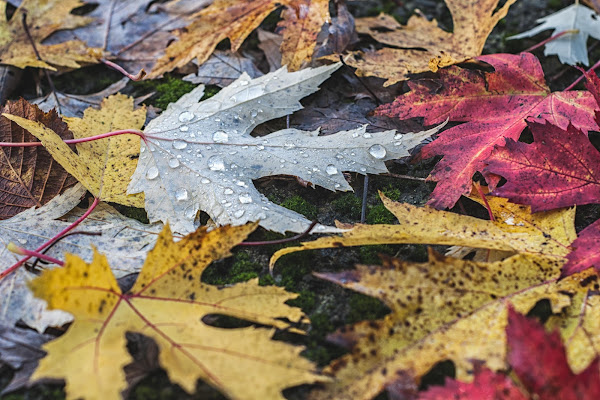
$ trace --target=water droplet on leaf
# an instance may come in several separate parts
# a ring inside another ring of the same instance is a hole
[[[386,149],[382,145],[376,144],[371,146],[368,150],[371,156],[377,159],[383,159],[386,155]]]

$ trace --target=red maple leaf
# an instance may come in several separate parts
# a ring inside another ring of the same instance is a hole
[[[528,395],[523,394],[518,388],[506,375],[475,366],[473,383],[464,383],[453,380],[447,380],[445,386],[431,388],[420,395],[419,400],[434,400],[449,399],[472,400],[534,399],[543,400],[593,400],[600,399],[600,384],[599,361],[597,357],[581,374],[574,374],[569,367],[565,353],[565,349],[558,332],[548,333],[538,321],[525,317],[509,306],[508,315],[508,322],[506,330],[508,349],[507,360],[523,387],[528,391]]]
[[[484,171],[502,176],[507,180],[506,184],[494,190],[493,195],[507,198],[513,203],[530,205],[532,212],[546,211],[552,209],[600,202],[600,154],[591,143],[586,135],[569,124],[566,130],[548,123],[528,122],[535,141],[529,144],[507,139],[504,147],[497,147],[486,162],[487,166]]]
[[[567,255],[567,263],[562,267],[561,278],[580,272],[590,267],[594,266],[599,273],[600,271],[600,240],[600,220],[597,220],[579,233],[577,239],[571,243],[572,252]]]
[[[425,80],[408,82],[411,91],[399,97],[392,103],[381,106],[376,110],[377,114],[401,118],[424,117],[424,123],[428,125],[440,123],[447,119],[466,122],[442,132],[436,140],[423,148],[419,157],[427,158],[437,155],[444,156],[432,172],[430,179],[439,181],[428,204],[438,208],[452,207],[461,195],[470,193],[472,174],[483,169],[485,161],[495,146],[504,146],[506,139],[518,140],[528,118],[538,122],[546,120],[561,128],[567,128],[570,120],[575,127],[586,131],[598,129],[594,119],[595,100],[588,91],[551,92],[544,80],[542,69],[536,57],[529,53],[515,54],[493,54],[476,58],[495,67],[494,73],[464,69],[454,66],[441,70],[437,81]],[[498,182],[498,176],[484,174],[492,189]]]

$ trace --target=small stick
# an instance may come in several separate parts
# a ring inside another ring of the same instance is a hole
[[[585,78],[585,74],[589,73],[591,72],[600,66],[600,60],[594,64],[590,69],[588,69],[586,73],[581,75],[580,77],[576,79],[573,83],[566,88],[565,87],[564,91],[572,90],[579,82]]]
[[[369,183],[369,178],[368,174],[365,174],[365,176],[363,186],[362,204],[361,209],[361,216],[360,223],[364,223],[366,219],[367,198]]]
[[[406,175],[397,174],[391,173],[385,173],[383,174],[379,174],[382,175],[389,176],[395,178],[402,179],[419,181],[428,182],[433,182],[431,181],[427,181],[427,179],[426,178],[414,177]]]
[[[474,185],[482,199],[486,208],[488,212],[489,217],[491,221],[495,221],[495,218],[485,195],[482,190],[481,185],[477,182],[478,183],[474,183]]]
[[[125,70],[125,69],[117,64],[105,59],[101,59],[100,61],[106,65],[120,72],[124,75],[130,79],[134,81],[138,81],[142,79],[146,74],[145,70],[141,69],[136,75],[133,75]]]
[[[317,221],[313,221],[309,227],[303,232],[292,237],[277,240],[269,241],[246,242],[242,242],[237,245],[239,246],[257,246],[270,245],[286,243],[293,241],[298,240],[308,235],[317,224]]]
[[[532,46],[522,51],[525,52],[530,52],[546,44],[563,36],[567,34],[575,34],[579,33],[579,29],[570,29],[572,30],[567,30],[563,31],[544,40],[535,45]]]
[[[39,259],[62,266],[64,265],[64,262],[53,257],[47,255],[42,252],[28,250],[23,248],[16,245],[12,242],[10,242],[7,247],[8,250],[16,254],[29,256],[32,257],[36,257]]]

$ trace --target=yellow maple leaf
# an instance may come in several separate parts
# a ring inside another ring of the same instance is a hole
[[[457,380],[470,380],[474,360],[485,361],[486,366],[494,370],[506,369],[506,338],[507,308],[510,303],[520,313],[527,313],[542,299],[548,299],[555,314],[567,307],[574,308],[571,297],[585,296],[599,279],[595,271],[589,270],[558,281],[563,262],[549,257],[530,254],[518,254],[502,261],[491,263],[467,261],[442,256],[430,251],[430,260],[426,263],[409,263],[396,259],[385,260],[383,266],[358,266],[356,270],[337,273],[324,273],[316,275],[345,287],[380,299],[392,311],[383,320],[365,321],[341,329],[330,338],[339,344],[353,346],[353,352],[332,362],[324,371],[336,378],[310,394],[309,399],[371,399],[398,377],[397,373],[407,374],[417,381],[438,362],[449,359],[455,364]],[[569,359],[574,372],[582,370],[598,355],[599,346],[590,348],[589,343],[576,342],[565,340],[568,351],[574,354],[587,353],[580,359]],[[554,317],[571,325],[574,319],[598,326],[599,307],[580,308],[576,315],[558,315]],[[595,342],[600,341],[600,329],[588,332]]]
[[[230,255],[230,249],[243,240],[257,227],[256,223],[243,226],[218,228],[210,232],[203,228],[174,243],[168,226],[163,230],[154,249],[150,251],[135,284],[128,293],[122,293],[111,271],[105,256],[95,253],[92,264],[88,264],[75,255],[67,254],[64,267],[46,271],[30,284],[33,294],[48,301],[49,308],[69,311],[76,319],[64,335],[44,345],[48,354],[40,363],[32,379],[48,378],[65,379],[67,398],[116,399],[126,387],[124,366],[133,361],[126,347],[125,332],[138,332],[153,339],[159,347],[159,363],[167,372],[171,380],[190,393],[195,390],[197,380],[201,378],[233,399],[284,399],[280,392],[286,387],[323,380],[317,375],[313,364],[298,355],[303,348],[271,339],[274,329],[252,327],[227,329],[210,326],[201,319],[208,314],[220,314],[279,328],[288,328],[290,324],[282,319],[295,322],[305,319],[300,309],[283,304],[297,295],[275,286],[259,286],[256,279],[230,287],[221,288],[200,282],[202,273],[211,262]]]
[[[102,200],[140,208],[144,207],[144,194],[127,195],[127,187],[131,177],[137,166],[141,137],[134,135],[119,135],[93,141],[76,144],[77,153],[73,152],[54,131],[37,122],[8,114],[2,114],[7,118],[15,122],[38,138],[56,161],[80,182],[95,196]],[[64,118],[75,138],[83,138],[118,130],[129,129],[141,129],[145,121],[145,108],[134,110],[133,98],[121,94],[117,94],[104,99],[99,110],[90,107],[84,111],[84,118]]]
[[[77,40],[51,45],[45,45],[41,42],[57,30],[71,29],[88,24],[92,19],[71,14],[72,10],[85,4],[79,0],[23,0],[9,21],[6,16],[6,1],[0,1],[0,62],[21,68],[34,67],[56,70],[55,66],[71,68],[79,68],[81,63],[97,63],[103,54],[102,50],[97,48],[88,48],[84,42]],[[29,38],[23,24],[26,22],[32,39]],[[38,57],[30,40],[33,40],[40,57]]]
[[[285,6],[289,8],[283,13],[284,20],[281,24],[284,38],[281,48],[283,55],[283,64],[289,63],[289,70],[297,70],[304,60],[309,60],[312,55],[317,36],[322,26],[323,22],[329,19],[328,0],[216,0],[213,4],[189,18],[194,21],[178,34],[179,38],[167,47],[165,55],[159,59],[153,69],[149,74],[147,78],[154,78],[174,69],[183,66],[195,58],[200,65],[209,58],[219,42],[228,38],[231,43],[231,50],[236,52],[249,34],[273,11],[280,6]]]
[[[429,70],[436,71],[440,68],[464,61],[481,54],[485,41],[498,21],[505,16],[509,8],[516,0],[508,0],[500,9],[496,10],[499,0],[472,1],[468,0],[444,0],[453,18],[453,33],[439,29],[437,20],[428,21],[423,15],[415,15],[410,18],[405,26],[400,25],[392,16],[382,14],[377,17],[360,18],[356,20],[356,32],[369,35],[379,42],[392,46],[375,51],[365,52],[355,52],[345,57],[345,62],[356,69],[357,76],[375,76],[387,79],[383,86],[388,86],[407,78],[409,74],[424,72]],[[421,47],[426,50],[414,50]]]
[[[357,224],[353,226],[339,226],[343,228],[351,228],[340,236],[323,237],[311,242],[304,242],[299,246],[285,248],[275,252],[270,261],[271,270],[281,256],[298,251],[328,248],[382,244],[431,244],[457,246],[494,250],[515,253],[538,254],[561,260],[569,253],[569,244],[577,238],[574,224],[575,208],[554,210],[542,213],[531,214],[529,207],[511,204],[504,199],[489,197],[490,206],[498,216],[497,221],[490,221],[426,207],[419,207],[404,203],[394,202],[380,194],[384,205],[399,221],[399,225],[371,225]]]

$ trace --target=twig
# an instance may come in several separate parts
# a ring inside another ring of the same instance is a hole
[[[432,182],[433,184],[433,181],[427,181],[427,179],[426,178],[414,177],[406,175],[397,174],[391,173],[386,173],[382,174],[379,175],[382,175],[389,176],[394,178],[419,181],[428,182]]]
[[[22,18],[22,24],[25,31],[27,37],[31,45],[38,60],[44,62],[44,60],[42,59],[28,28],[26,18],[27,20],[27,13],[23,11]],[[44,71],[50,87],[53,95],[55,99],[59,113],[62,114],[60,102],[58,98],[56,89],[48,71],[45,67]]]
[[[286,243],[298,240],[308,235],[316,225],[317,225],[318,221],[313,221],[309,227],[303,232],[292,237],[277,240],[267,241],[246,242],[242,242],[237,245],[239,246],[257,246],[272,245]]]
[[[546,44],[563,36],[567,34],[575,34],[579,33],[579,29],[570,29],[572,30],[567,30],[563,31],[544,40],[524,50],[523,52],[531,52],[536,49]]]
[[[369,183],[369,178],[368,174],[365,174],[365,176],[363,186],[362,202],[361,209],[361,216],[360,223],[364,223],[366,219],[367,198]]]
[[[585,78],[585,75],[591,72],[600,66],[600,59],[599,61],[594,64],[594,65],[578,78],[570,85],[566,88],[565,87],[564,91],[572,90],[579,82]]]

